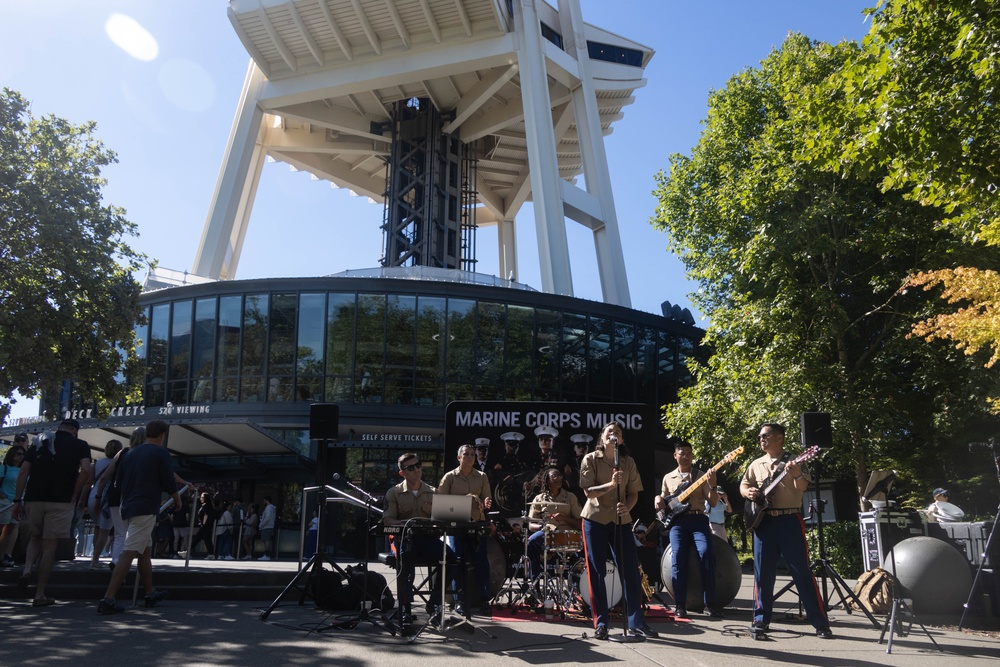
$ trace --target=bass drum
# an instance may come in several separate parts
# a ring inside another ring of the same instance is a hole
[[[621,602],[623,595],[623,587],[617,572],[616,565],[612,559],[608,559],[606,565],[606,573],[604,580],[609,610],[615,607]],[[591,608],[591,592],[586,567],[586,560],[582,558],[572,567],[572,578],[576,585],[582,603],[586,608]]]

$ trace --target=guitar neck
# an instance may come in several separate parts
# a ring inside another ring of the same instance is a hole
[[[687,489],[677,496],[677,502],[685,502],[687,498],[697,490],[700,486],[706,482],[710,474],[716,472],[729,462],[725,458],[690,485]]]

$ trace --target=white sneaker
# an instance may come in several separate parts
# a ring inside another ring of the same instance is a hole
[[[224,559],[224,560],[229,561],[237,560],[231,555],[227,555]]]
[[[266,555],[263,555],[256,560],[261,561],[268,561],[272,560]]]

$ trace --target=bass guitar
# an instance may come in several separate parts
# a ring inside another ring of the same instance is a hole
[[[785,464],[775,478],[769,482],[760,492],[764,499],[746,500],[744,507],[744,515],[745,525],[748,530],[753,530],[758,526],[765,515],[765,511],[771,507],[771,495],[787,474],[787,464]],[[795,463],[800,465],[816,457],[820,452],[820,448],[816,446],[811,446],[794,459]]]
[[[667,508],[658,512],[657,517],[668,531],[677,518],[688,511],[692,505],[685,500],[706,482],[710,474],[716,472],[726,465],[734,460],[744,452],[744,447],[740,446],[726,455],[714,466],[707,472],[696,480],[684,483],[671,495],[663,499]]]

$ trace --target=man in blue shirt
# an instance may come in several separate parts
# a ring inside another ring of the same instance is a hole
[[[121,489],[121,515],[127,526],[124,548],[113,573],[105,595],[98,605],[98,614],[112,614],[124,612],[124,606],[115,603],[115,596],[130,569],[132,561],[138,556],[137,570],[145,592],[145,607],[152,607],[166,597],[166,591],[156,591],[152,585],[151,538],[157,515],[160,511],[162,492],[170,494],[175,508],[181,504],[172,468],[170,455],[165,445],[169,426],[161,420],[155,420],[146,425],[146,442],[121,453],[116,470]]]

